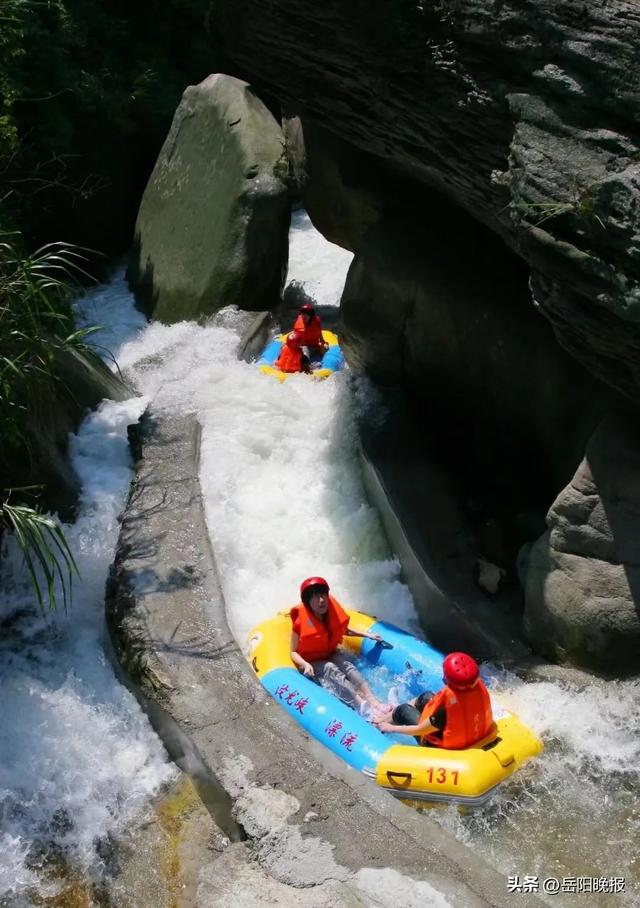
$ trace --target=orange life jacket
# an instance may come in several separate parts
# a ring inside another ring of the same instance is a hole
[[[447,749],[463,749],[488,736],[494,727],[493,718],[489,694],[483,682],[479,680],[473,687],[467,690],[454,690],[446,686],[433,697],[425,706],[420,717],[421,722],[433,715],[439,707],[444,706],[446,710],[446,723],[443,732],[434,732],[422,736],[421,743],[433,745]]]
[[[317,347],[323,343],[321,321],[319,315],[313,315],[308,326],[302,315],[298,315],[295,322],[292,330],[302,335],[301,343],[306,346]]]
[[[281,351],[274,363],[274,368],[287,373],[302,372],[302,358],[303,354],[301,349],[295,349],[290,347],[284,342]]]
[[[326,622],[316,617],[310,609],[302,603],[293,607],[290,613],[292,619],[294,632],[298,634],[299,640],[296,651],[305,660],[311,662],[329,658],[340,644],[348,628],[349,618],[335,598],[329,595],[329,605],[326,617]]]

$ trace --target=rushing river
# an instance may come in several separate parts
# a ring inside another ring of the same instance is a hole
[[[68,530],[83,576],[69,618],[59,614],[50,632],[25,604],[30,597],[13,552],[8,553],[0,620],[4,620],[0,669],[3,695],[0,739],[0,896],[43,884],[38,874],[38,843],[53,843],[88,874],[100,869],[100,840],[125,826],[173,771],[133,698],[117,683],[104,652],[103,589],[131,473],[126,443],[126,424],[136,419],[147,401],[167,413],[195,410],[202,425],[201,480],[207,517],[231,626],[242,643],[250,626],[296,599],[299,578],[316,572],[328,577],[337,596],[349,604],[415,630],[415,610],[375,511],[365,499],[356,452],[356,420],[377,410],[375,396],[367,384],[344,373],[320,384],[298,375],[281,385],[235,357],[246,314],[227,309],[206,324],[147,325],[135,309],[121,273],[77,302],[79,321],[106,326],[95,341],[113,350],[124,372],[143,397],[121,404],[106,403],[84,423],[72,446],[72,459],[84,483],[80,520]],[[531,769],[518,776],[484,810],[463,816],[453,809],[428,812],[424,822],[439,821],[506,875],[533,876],[560,880],[626,877],[626,895],[557,893],[546,897],[550,904],[637,905],[639,833],[640,682],[604,684],[595,680],[580,688],[548,682],[527,683],[485,665],[498,696],[543,736],[547,749]],[[321,239],[301,211],[294,216],[289,278],[304,281],[307,291],[325,305],[337,305],[351,255]]]
[[[83,579],[74,584],[74,601],[68,615],[61,613],[45,622],[37,613],[15,549],[5,543],[0,618],[0,900],[33,890],[52,895],[57,885],[52,881],[45,884],[42,869],[53,856],[83,874],[99,872],[103,847],[111,834],[120,830],[141,810],[161,784],[174,774],[163,749],[133,697],[117,681],[105,653],[104,586],[117,541],[119,515],[125,503],[132,474],[126,428],[144,409],[140,398],[121,404],[106,402],[86,420],[71,446],[71,458],[83,484],[80,514],[75,524],[65,529]]]

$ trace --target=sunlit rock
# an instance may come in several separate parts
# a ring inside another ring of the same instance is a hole
[[[334,135],[307,120],[302,124],[300,117],[284,117],[283,130],[285,134],[293,184],[316,228],[330,241],[353,251],[357,249],[366,230],[380,219],[385,206],[394,195],[394,185],[380,180],[377,162],[372,166],[369,157]]]
[[[550,658],[617,675],[636,674],[640,668],[640,432],[628,417],[615,416],[603,421],[590,440],[584,458],[571,482],[558,496],[547,516],[548,530],[532,548],[527,566],[525,627],[536,649]]]
[[[170,323],[210,314],[229,304],[254,311],[272,309],[278,302],[286,268],[288,243],[289,203],[286,181],[288,169],[282,132],[274,118],[245,82],[218,73],[186,89],[146,189],[138,215],[129,280],[147,311],[156,319]]]

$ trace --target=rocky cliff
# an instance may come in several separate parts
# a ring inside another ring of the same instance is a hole
[[[530,265],[533,294],[561,344],[611,386],[636,399],[640,393],[640,319],[638,193],[640,178],[639,112],[640,6],[625,0],[596,0],[588,5],[577,0],[443,0],[439,3],[417,0],[296,1],[212,0],[212,17],[226,52],[237,69],[277,95],[289,107],[352,144],[392,164],[404,174],[441,191],[446,197],[499,234]]]

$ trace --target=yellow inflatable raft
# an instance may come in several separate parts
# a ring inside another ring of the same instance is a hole
[[[291,621],[288,610],[258,625],[249,635],[249,660],[260,681],[280,705],[289,712],[304,729],[356,769],[375,779],[380,786],[407,802],[417,804],[455,803],[473,807],[485,803],[498,787],[532,757],[542,752],[542,744],[538,737],[515,716],[502,709],[492,700],[497,733],[462,751],[420,746],[413,738],[383,733],[325,689],[299,672],[290,658]],[[370,667],[383,667],[391,678],[409,674],[414,688],[411,695],[440,688],[443,656],[427,643],[390,624],[348,609],[351,629],[377,632],[392,649],[368,639],[347,637],[344,642],[362,661],[365,676]]]

